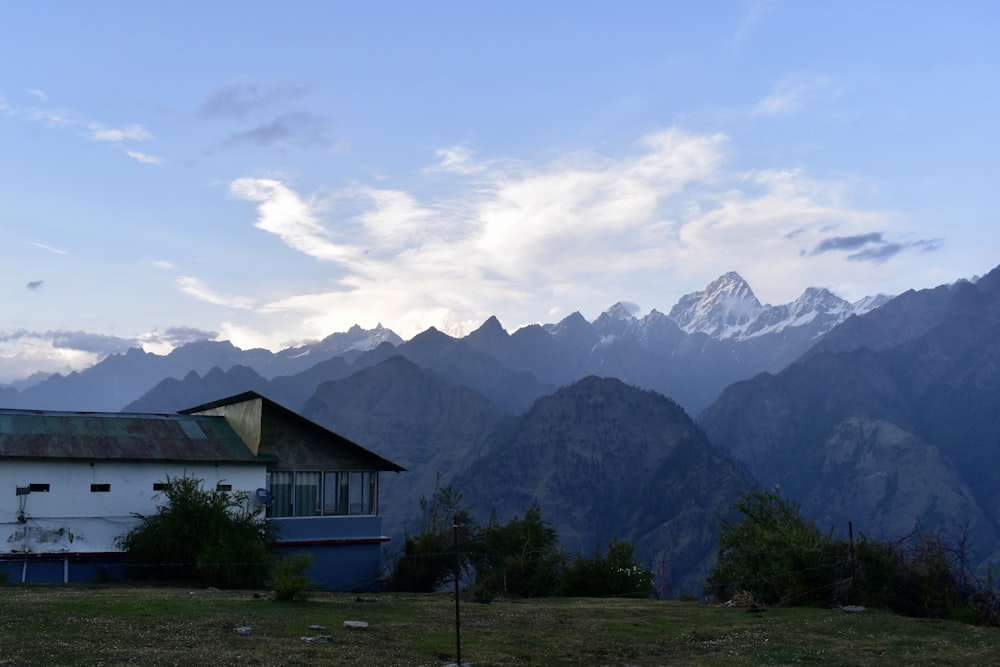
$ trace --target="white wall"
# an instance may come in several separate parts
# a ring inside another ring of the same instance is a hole
[[[232,485],[233,490],[253,491],[266,485],[266,464],[233,465],[123,462],[29,461],[5,460],[0,465],[0,553],[84,553],[117,551],[114,541],[138,522],[133,513],[152,515],[165,500],[161,493],[153,490],[153,485],[170,477],[191,476],[202,480],[206,489],[213,488],[220,482]],[[50,491],[17,496],[16,488],[48,483]],[[91,484],[110,484],[109,492],[91,492]],[[23,522],[18,519],[22,501],[25,518]]]

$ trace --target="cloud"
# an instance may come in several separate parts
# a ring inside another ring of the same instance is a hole
[[[427,171],[437,171],[468,175],[480,173],[486,169],[485,165],[474,161],[472,151],[465,146],[457,145],[436,150],[436,156],[440,161]]]
[[[144,164],[160,164],[164,161],[161,158],[136,151],[131,150],[127,150],[126,154],[137,161]]]
[[[896,255],[905,249],[905,245],[898,243],[892,243],[882,242],[879,244],[848,255],[847,259],[851,261],[860,262],[882,263]]]
[[[76,331],[60,331],[46,332],[45,336],[51,340],[53,347],[86,352],[101,356],[126,352],[129,348],[136,347],[138,343],[136,339],[127,339],[113,336]]]
[[[90,131],[89,138],[94,141],[98,141],[121,142],[125,140],[144,141],[152,138],[152,134],[141,125],[135,124],[122,128],[108,128],[99,123],[91,123],[87,126]]]
[[[336,143],[329,135],[329,120],[321,116],[307,112],[288,112],[280,115],[270,121],[248,130],[233,135],[222,143],[224,148],[230,148],[249,145],[257,147],[284,150],[291,148],[331,147]]]
[[[43,90],[37,89],[26,89],[26,92],[31,95],[43,102],[48,102],[49,100],[48,96]]]
[[[66,251],[46,244],[35,242],[30,243],[38,248],[57,254],[63,255],[67,255],[69,253]]]
[[[882,263],[910,248],[918,249],[922,252],[929,252],[939,249],[943,243],[942,239],[921,240],[906,242],[891,242],[885,239],[883,232],[870,232],[844,237],[833,237],[824,239],[808,254],[817,255],[834,251],[856,251],[845,256],[849,260],[855,262],[868,262],[878,264]]]
[[[175,267],[174,263],[167,260],[154,260],[152,263],[154,267],[161,269],[168,270],[174,269]]]
[[[252,309],[256,303],[253,299],[246,297],[221,295],[213,291],[204,285],[197,278],[186,276],[179,276],[177,280],[177,284],[181,291],[199,300],[216,305],[245,310]]]
[[[171,327],[166,330],[160,338],[165,341],[176,347],[187,343],[208,340],[215,340],[218,336],[218,332],[204,330],[191,327]]]
[[[218,89],[212,92],[198,110],[198,116],[207,119],[227,118],[232,119],[242,119],[253,112],[270,107],[278,103],[298,98],[309,92],[310,88],[304,85],[288,84],[265,86],[254,84],[232,84]]]
[[[884,244],[883,233],[879,232],[872,232],[846,237],[836,237],[825,239],[811,252],[814,255],[835,250],[854,250],[869,244]]]
[[[44,280],[35,280],[33,281],[29,281],[26,285],[27,289],[32,290],[37,290],[41,288],[44,284]]]
[[[230,191],[233,196],[258,203],[258,218],[254,224],[258,228],[276,235],[288,246],[314,258],[326,261],[346,261],[363,253],[356,248],[334,242],[331,234],[318,220],[319,209],[315,203],[302,198],[290,188],[275,179],[251,178],[241,178],[231,183]]]
[[[363,321],[371,326],[392,312],[392,328],[405,337],[433,326],[450,333],[464,334],[501,309],[517,325],[536,322],[541,315],[563,306],[604,308],[624,299],[662,308],[675,285],[710,280],[735,267],[762,293],[789,300],[799,295],[786,292],[812,284],[851,288],[843,279],[872,280],[856,264],[884,265],[908,248],[932,250],[939,241],[909,241],[895,213],[856,207],[850,183],[814,178],[801,169],[738,171],[729,164],[729,137],[672,128],[640,138],[627,152],[611,157],[588,152],[569,153],[541,166],[506,158],[474,160],[470,148],[452,146],[438,151],[431,167],[421,172],[435,182],[437,197],[420,197],[411,190],[358,184],[328,193],[300,193],[290,184],[274,178],[241,178],[229,184],[232,197],[256,204],[255,228],[273,234],[281,243],[326,266],[329,281],[306,293],[291,293],[256,306],[254,313],[286,321],[297,338],[320,337]],[[249,339],[262,337],[243,324],[229,324],[226,331]]]
[[[774,87],[771,93],[756,104],[753,110],[753,116],[786,116],[793,115],[804,107],[815,102],[828,102],[842,94],[842,89],[826,76],[794,76],[779,81]]]

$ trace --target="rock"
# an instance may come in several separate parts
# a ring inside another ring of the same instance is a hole
[[[327,643],[331,641],[331,637],[328,635],[318,635],[316,636],[305,636],[301,637],[301,640],[307,643]]]
[[[863,606],[859,605],[850,605],[842,607],[842,611],[849,613],[857,613],[866,612],[867,608]]]
[[[368,623],[364,621],[356,621],[348,620],[343,622],[343,626],[348,629],[368,629]]]
[[[247,626],[235,627],[235,631],[242,636],[249,636],[252,631],[251,627]]]
[[[326,627],[322,625],[315,624],[309,626],[309,629],[313,630],[322,631],[326,630]]]

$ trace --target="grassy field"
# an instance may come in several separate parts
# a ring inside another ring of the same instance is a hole
[[[438,665],[455,660],[454,604],[448,596],[318,594],[306,603],[276,603],[248,592],[165,588],[33,586],[0,585],[0,665],[204,665],[219,666]],[[874,611],[852,614],[837,610],[780,608],[757,613],[701,603],[645,600],[550,599],[462,604],[462,660],[473,665],[887,665],[982,665],[1000,660],[1000,630],[943,621],[917,620]],[[342,624],[347,620],[367,621],[369,629],[347,630]],[[251,627],[250,635],[241,636],[236,627]],[[326,635],[326,642],[306,641]]]

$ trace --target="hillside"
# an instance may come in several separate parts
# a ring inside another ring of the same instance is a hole
[[[992,472],[1000,462],[1000,269],[974,283],[968,282],[903,295],[879,310],[843,323],[796,363],[774,376],[765,374],[729,387],[698,419],[713,442],[744,463],[765,487],[776,485],[802,504],[804,514],[843,530],[849,520],[860,531],[892,538],[910,530],[917,524],[956,537],[967,527],[977,556],[991,559],[1000,549],[1000,497]]]

